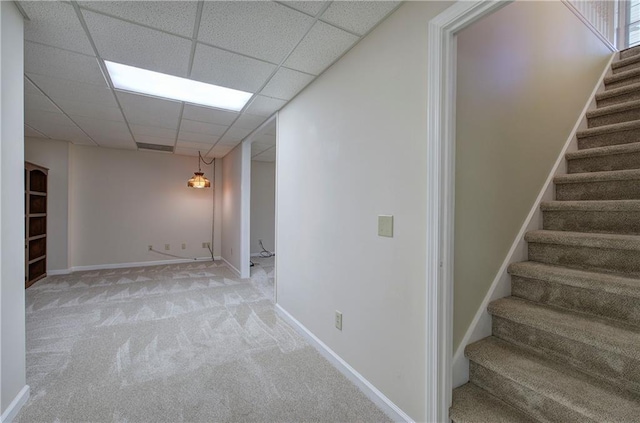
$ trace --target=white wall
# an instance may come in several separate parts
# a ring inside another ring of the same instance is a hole
[[[275,252],[275,162],[271,162],[251,161],[251,213],[250,226],[251,238],[250,245],[251,253],[260,253],[262,250],[258,242],[259,238],[263,240],[264,247],[269,251]]]
[[[241,206],[242,202],[241,195],[242,173],[242,144],[240,144],[229,153],[222,160],[222,221],[221,238],[222,246],[221,255],[237,272],[241,271],[242,264],[241,245]]]
[[[163,252],[186,257],[210,257],[209,249],[202,248],[202,242],[211,242],[211,232],[214,191],[220,192],[220,165],[217,170],[216,189],[193,189],[186,186],[187,181],[197,169],[198,158],[167,154],[77,146],[71,146],[70,197],[69,213],[70,219],[69,255],[72,267],[166,260],[171,258],[147,250],[148,244]],[[212,166],[203,166],[202,170],[208,178],[212,179]],[[220,234],[216,233],[216,242],[218,255]],[[170,244],[170,251],[165,251],[164,244]],[[187,249],[181,249],[181,243],[186,243]]]
[[[425,414],[425,294],[426,138],[427,22],[451,4],[439,2],[407,2],[280,112],[278,125],[277,208],[277,302],[412,418],[423,421]],[[377,236],[377,216],[383,214],[395,215],[394,238],[382,238]],[[343,312],[343,331],[334,328],[334,310]]]
[[[0,185],[0,411],[4,416],[8,407],[26,385],[25,370],[25,301],[24,198],[23,103],[23,19],[13,2],[4,2],[0,3]]]
[[[58,141],[41,138],[25,138],[25,160],[41,166],[49,168],[48,178],[47,243],[47,270],[65,270],[69,268],[68,254],[69,182],[69,143],[65,141]]]

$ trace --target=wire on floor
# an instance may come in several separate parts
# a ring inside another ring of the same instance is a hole
[[[260,239],[259,244],[262,249],[261,253],[260,251],[260,256],[266,258],[275,256],[275,253],[273,253],[267,250],[266,249],[263,244],[262,239],[261,241]]]

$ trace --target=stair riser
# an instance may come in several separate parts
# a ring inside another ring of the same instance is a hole
[[[614,68],[612,66],[612,74],[616,74],[627,71],[640,68],[640,62],[634,62],[636,63],[631,63],[625,66]]]
[[[621,200],[640,199],[640,180],[617,180],[613,181],[588,182],[578,183],[556,184],[556,199],[560,201],[599,200]]]
[[[629,250],[590,248],[575,246],[551,244],[535,243],[529,242],[528,247],[529,260],[544,263],[582,269],[629,273],[635,275],[640,275],[640,252]]]
[[[470,360],[470,381],[480,387],[509,404],[525,412],[541,422],[550,422],[578,423],[595,422],[583,415],[567,407],[560,403],[497,373]]]
[[[579,173],[605,171],[621,170],[636,169],[640,169],[640,151],[628,153],[593,157],[568,160],[568,173]]]
[[[640,327],[640,299],[610,293],[598,290],[591,290],[552,282],[520,277],[511,275],[512,295],[520,298],[539,303],[596,315],[625,322]]]
[[[634,55],[640,54],[640,47],[633,47],[620,52],[620,59],[625,59],[629,57],[636,56]]]
[[[624,103],[629,101],[640,100],[640,90],[620,95],[599,100],[597,100],[597,107],[603,107],[618,104]]]
[[[640,108],[636,108],[638,109],[633,109],[609,114],[595,117],[588,118],[588,127],[591,128],[597,127],[610,124],[621,123],[640,119]]]
[[[640,392],[640,361],[636,360],[589,345],[556,335],[546,331],[519,324],[493,315],[492,325],[493,335],[504,340],[526,348],[533,349],[549,358],[568,365],[596,377],[602,378],[624,389]]]
[[[640,129],[633,129],[635,130],[622,131],[593,136],[578,138],[578,149],[584,149],[625,144],[637,142],[640,140]]]
[[[640,234],[640,211],[636,212],[583,211],[548,210],[543,212],[543,228],[546,230],[599,233],[632,234]]]
[[[640,75],[635,75],[637,76],[631,76],[627,78],[613,82],[605,82],[605,90],[609,90],[613,89],[618,88],[632,84],[639,83],[640,81]]]

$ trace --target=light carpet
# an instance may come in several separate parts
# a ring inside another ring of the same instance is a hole
[[[31,398],[19,414],[16,422],[246,422],[251,421],[274,422],[330,421],[339,422],[389,422],[388,417],[276,314],[273,301],[273,259],[258,258],[250,280],[240,280],[221,262],[197,262],[186,264],[81,272],[70,275],[48,277],[26,291],[27,363],[27,382],[31,387]]]

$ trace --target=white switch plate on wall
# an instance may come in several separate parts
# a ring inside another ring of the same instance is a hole
[[[386,237],[393,237],[393,215],[378,215],[378,235]]]

